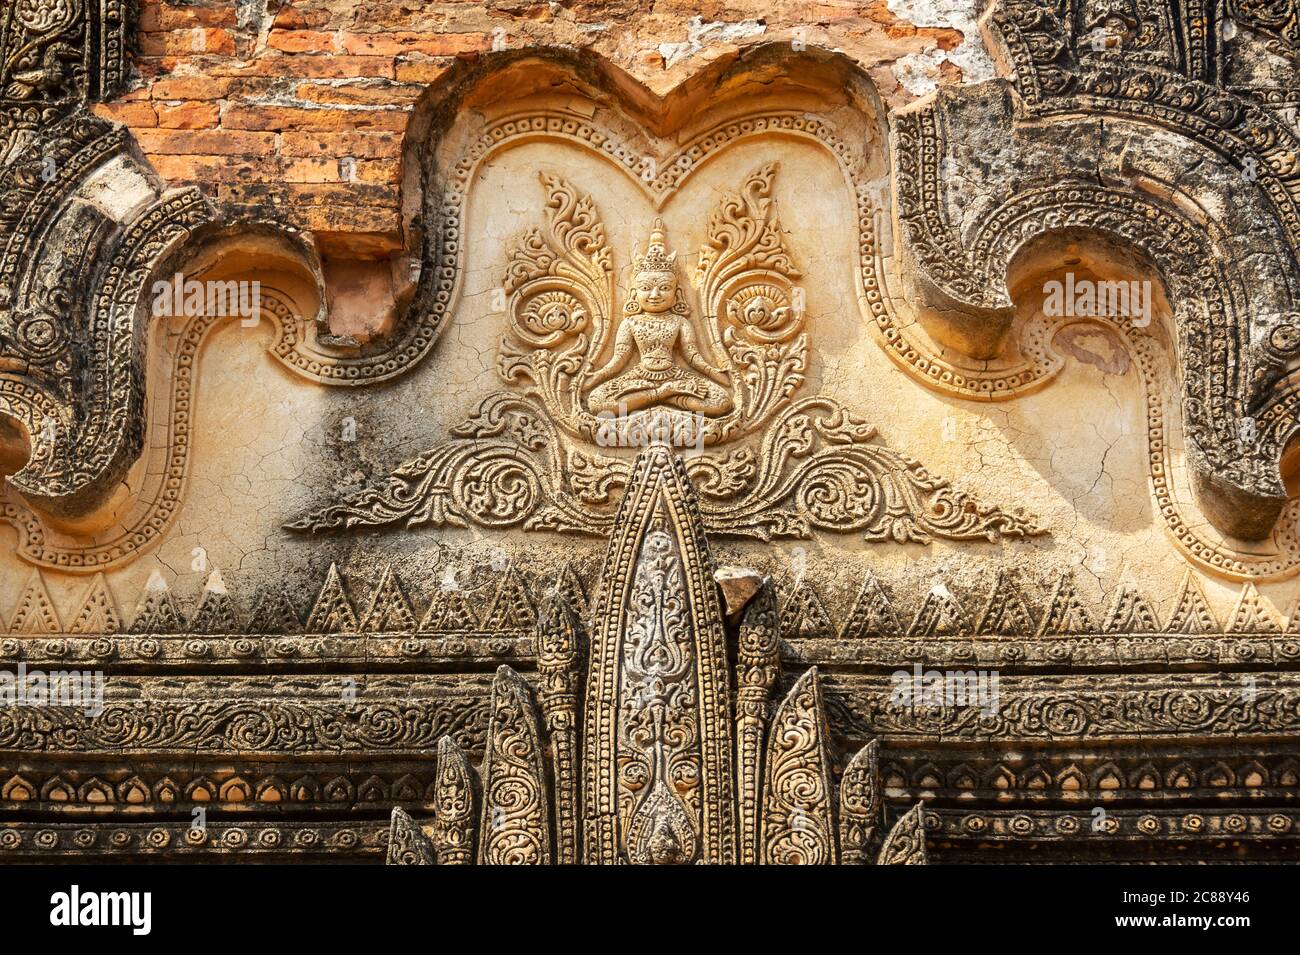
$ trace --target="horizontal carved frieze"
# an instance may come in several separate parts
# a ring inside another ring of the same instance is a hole
[[[59,857],[114,858],[192,856],[231,856],[268,861],[279,859],[301,861],[382,860],[388,842],[388,824],[333,822],[301,824],[269,823],[264,820],[246,823],[213,821],[200,825],[188,823],[134,823],[116,822],[107,826],[87,823],[44,823],[22,822],[0,823],[0,862],[52,860]]]
[[[354,752],[400,756],[431,752],[441,735],[451,735],[467,749],[482,749],[489,695],[486,676],[373,678],[279,679],[269,682],[239,678],[195,677],[134,681],[125,677],[106,680],[104,711],[96,717],[69,707],[30,706],[0,707],[0,751],[27,753],[211,753],[273,754]],[[828,717],[837,737],[885,739],[886,743],[927,740],[1098,740],[1281,737],[1300,732],[1300,673],[1176,675],[1107,674],[1079,677],[996,675],[996,698],[978,705],[934,706],[898,702],[891,677],[828,673],[823,682]],[[355,680],[355,699],[348,699],[349,679]]]
[[[1300,732],[1300,673],[1183,675],[1097,674],[1086,676],[988,676],[994,689],[989,698],[966,705],[925,705],[923,698],[899,701],[896,682],[886,677],[829,673],[823,687],[833,732],[852,738],[879,737],[887,741],[956,740],[969,741],[1020,740],[1101,742],[1141,739],[1197,740],[1289,737]],[[962,672],[950,670],[940,675],[940,683]]]
[[[1216,841],[1236,839],[1300,840],[1300,811],[1259,809],[1190,811],[1177,809],[1123,808],[1092,812],[1040,810],[967,812],[959,809],[931,809],[926,812],[926,826],[929,838],[936,840],[1012,842],[1039,841],[1147,841],[1161,838],[1192,841]]]
[[[1294,741],[1270,743],[1267,753],[1256,754],[1207,744],[1188,747],[1183,743],[1131,744],[1119,747],[1094,748],[1077,744],[1006,754],[933,746],[910,747],[890,753],[881,766],[881,778],[887,798],[908,806],[921,797],[949,805],[952,800],[1045,806],[1112,805],[1174,805],[1180,802],[1247,798],[1259,803],[1288,804],[1300,801],[1300,751]]]
[[[70,706],[0,706],[0,751],[28,753],[116,753],[165,754],[223,753],[254,757],[258,754],[355,753],[411,755],[429,754],[445,734],[469,748],[481,749],[487,723],[489,681],[483,677],[383,677],[343,674],[338,676],[259,678],[182,677],[156,680],[117,678],[105,681],[102,713],[95,715]]]
[[[436,794],[433,765],[420,758],[365,766],[323,762],[317,758],[282,757],[271,763],[244,758],[178,763],[144,760],[103,753],[68,766],[66,760],[33,754],[0,760],[0,808],[11,811],[36,809],[74,817],[86,812],[189,812],[196,805],[249,815],[313,813],[316,817],[343,812],[367,813],[396,804],[415,806],[433,802]]]
[[[152,659],[345,659],[370,640],[385,659],[508,660],[530,639],[544,594],[557,590],[585,617],[589,612],[587,591],[600,570],[566,563],[554,577],[537,577],[508,565],[503,571],[476,566],[469,575],[483,581],[472,587],[439,586],[426,595],[415,594],[391,568],[342,572],[335,564],[306,590],[317,595],[305,609],[282,587],[251,587],[249,594],[215,574],[195,597],[175,593],[160,574],[152,576],[129,616],[103,576],[93,578],[77,602],[56,606],[41,572],[33,571],[11,611],[0,608],[0,658]],[[925,591],[864,572],[850,601],[829,602],[825,584],[805,576],[779,578],[781,634],[792,648],[812,639],[827,645],[827,653],[859,652],[830,648],[833,640],[914,643],[926,651],[958,637],[973,647],[1003,638],[1019,638],[1025,653],[1037,646],[1046,663],[1178,660],[1185,653],[1195,662],[1250,662],[1258,652],[1278,661],[1292,658],[1293,634],[1300,640],[1300,616],[1292,604],[1284,616],[1247,581],[1226,615],[1215,614],[1197,577],[1189,572],[1167,594],[1147,595],[1126,584],[1115,588],[1104,605],[1085,601],[1068,570],[1045,590],[1012,565],[995,573],[981,592],[931,582]],[[1108,655],[1117,637],[1141,638]],[[1216,636],[1244,638],[1214,651]],[[189,636],[193,640],[163,650],[164,640]],[[1012,664],[1017,650],[1004,648],[1003,661]]]

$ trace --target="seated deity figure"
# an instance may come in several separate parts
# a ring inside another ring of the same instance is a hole
[[[622,320],[616,334],[612,356],[604,366],[592,372],[585,385],[590,389],[588,404],[593,413],[623,414],[658,405],[708,416],[724,415],[734,406],[727,388],[727,372],[710,364],[699,351],[676,269],[676,253],[667,253],[662,220],[655,220],[645,254],[634,256],[633,277]],[[638,356],[635,366],[624,372],[634,350]],[[681,365],[675,352],[679,352],[688,367]]]

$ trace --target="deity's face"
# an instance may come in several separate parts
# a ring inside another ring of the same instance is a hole
[[[654,271],[646,270],[636,274],[631,291],[640,308],[646,313],[657,314],[669,311],[675,302],[678,284],[676,276],[672,271]]]

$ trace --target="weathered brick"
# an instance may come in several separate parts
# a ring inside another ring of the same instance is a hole
[[[370,184],[390,184],[396,187],[400,182],[401,164],[395,161],[373,160],[369,161],[359,161],[356,166],[355,181]]]
[[[346,181],[343,174],[345,170],[339,159],[300,158],[284,164],[282,177],[283,181],[295,183],[318,183]]]
[[[139,38],[140,53],[146,56],[159,56],[209,53],[233,56],[235,52],[234,38],[226,29],[196,27],[191,29],[141,34]]]
[[[342,157],[349,156],[359,159],[389,159],[401,155],[402,137],[396,132],[349,131],[345,132],[286,132],[281,135],[280,150],[282,155],[288,157]]]
[[[220,115],[219,108],[215,103],[191,102],[173,104],[159,103],[155,106],[158,126],[166,128],[195,129],[208,128],[216,126]]]
[[[345,157],[335,158],[305,158],[295,159],[285,164],[282,175],[282,181],[296,183],[342,183],[351,182],[375,185],[396,185],[400,175],[400,163],[392,160],[358,160],[348,163]]]
[[[275,106],[231,106],[227,107],[222,117],[222,126],[228,129],[263,130],[321,129],[327,130],[369,129],[404,130],[409,120],[409,111],[393,109],[353,109],[325,108],[315,109]]]
[[[296,88],[296,95],[298,99],[325,104],[354,105],[406,105],[414,102],[424,90],[421,86],[381,82],[374,83],[350,83],[339,85],[324,83],[303,83]]]
[[[138,130],[136,137],[144,151],[152,155],[168,154],[211,155],[270,155],[275,149],[275,134],[268,132],[213,130]]]
[[[142,2],[140,8],[136,28],[142,32],[155,32],[188,29],[196,27],[234,27],[237,23],[237,13],[233,4],[214,6],[183,5],[175,3]]]
[[[196,27],[237,27],[237,13],[234,3],[206,7],[190,5],[161,5],[159,13],[159,23],[162,30],[190,29]]]
[[[291,77],[298,80],[321,78],[394,78],[393,58],[383,56],[303,55],[286,54],[282,51],[272,51],[251,61],[222,60],[204,61],[195,65],[209,76],[232,77]]]
[[[430,84],[440,79],[449,70],[449,61],[445,60],[411,59],[404,58],[396,61],[395,68],[395,79],[400,82]]]
[[[217,197],[232,204],[281,209],[303,227],[326,236],[343,236],[342,242],[351,249],[363,244],[378,253],[399,248],[401,223],[399,206],[392,188],[358,183],[280,184],[233,182],[226,180],[219,185]]]
[[[236,81],[227,77],[220,78],[207,76],[197,75],[193,76],[176,76],[159,79],[149,89],[154,99],[161,100],[215,100],[227,97]]]
[[[246,182],[251,180],[274,178],[277,173],[276,165],[269,159],[242,156],[177,154],[173,155],[151,155],[150,160],[155,171],[167,182],[195,182],[205,184],[224,182]]]
[[[450,33],[444,34],[405,32],[388,33],[344,33],[340,35],[340,46],[345,53],[373,55],[400,55],[404,53],[417,52],[440,56],[453,55],[490,49],[493,37],[487,33]]]
[[[161,30],[161,19],[160,4],[153,2],[141,2],[138,8],[136,22],[136,29],[141,32],[156,32]]]
[[[151,104],[140,102],[122,102],[120,103],[101,103],[93,105],[93,111],[99,116],[125,124],[132,127],[151,127],[157,125],[158,118]]]
[[[292,6],[285,5],[276,15],[272,25],[275,30],[301,30],[318,28],[330,23],[331,13],[328,9],[305,10]]]
[[[386,234],[398,203],[404,136],[415,103],[461,59],[489,49],[502,29],[511,48],[537,43],[592,47],[653,88],[671,72],[684,74],[735,46],[706,40],[692,67],[676,61],[669,72],[660,45],[688,38],[690,18],[729,23],[765,14],[728,0],[566,0],[562,14],[544,0],[504,0],[487,5],[462,1],[415,5],[406,0],[356,0],[349,6],[326,0],[279,0],[269,8],[273,19],[260,45],[248,25],[238,26],[237,5],[229,0],[139,0],[138,47],[133,66],[144,85],[100,113],[120,119],[137,131],[143,147],[153,156],[247,157],[270,160],[273,167],[243,166],[251,186],[285,183],[310,189],[292,194],[297,201],[316,202],[330,186],[329,202],[346,205],[352,229]],[[766,11],[770,36],[783,39],[794,26],[808,27],[810,43],[832,23],[844,36],[849,54],[872,60],[874,47],[895,35],[899,53],[949,47],[962,38],[953,29],[913,27],[883,0],[809,0],[795,9]],[[339,182],[338,160],[347,158],[351,182]],[[361,200],[348,190],[375,189],[375,195]],[[597,23],[608,28],[588,31],[580,25]]]
[[[268,47],[290,53],[333,53],[339,50],[338,38],[334,33],[303,30],[275,30],[270,33],[267,42]]]

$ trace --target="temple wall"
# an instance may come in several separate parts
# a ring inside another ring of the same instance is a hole
[[[387,3],[24,0],[0,34],[0,588],[0,674],[7,665],[85,665],[107,675],[104,713],[0,707],[0,858],[184,852],[377,859],[394,846],[422,861],[924,861],[928,849],[965,862],[995,844],[1007,858],[1288,858],[1296,848],[1300,705],[1300,87],[1295,20],[1198,0],[809,3]],[[914,667],[995,675],[1004,688],[984,709],[900,703],[894,682]],[[216,814],[217,834],[186,835],[186,813],[200,802]],[[1092,807],[1113,810],[1115,825],[1084,849]],[[514,778],[533,796],[517,808],[493,786]],[[286,799],[318,828],[283,821]]]

